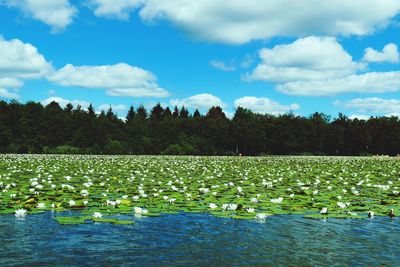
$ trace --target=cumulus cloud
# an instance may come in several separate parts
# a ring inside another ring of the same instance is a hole
[[[186,33],[196,39],[217,42],[235,44],[242,44],[250,41],[278,37],[301,37],[314,34],[335,36],[364,35],[373,33],[377,29],[386,27],[400,11],[400,0],[355,0],[351,1],[345,0],[305,0],[301,1],[295,0],[249,0],[245,1],[235,0],[218,1],[212,0],[193,1],[181,0],[144,0],[140,12],[140,16],[143,20],[152,22],[160,20],[166,20],[171,22]]]
[[[378,51],[373,49],[374,48],[369,48],[365,49],[365,53],[363,59],[364,61],[369,62],[375,62],[379,63],[384,62],[394,63],[398,63],[400,58],[399,57],[398,49],[397,45],[393,43],[389,43],[384,47],[382,51]]]
[[[11,99],[19,99],[20,97],[16,89],[20,88],[23,84],[23,79],[35,79],[44,77],[53,71],[51,63],[47,62],[45,58],[40,54],[34,46],[28,43],[24,43],[17,39],[11,40],[9,41],[0,36],[0,97]]]
[[[23,84],[20,80],[13,78],[0,78],[0,87],[7,88],[18,88],[22,86]]]
[[[92,88],[105,89],[108,95],[115,96],[146,97],[166,97],[170,94],[164,89],[159,87],[155,76],[149,71],[123,63],[113,65],[91,66],[75,66],[71,64],[68,64],[47,78],[57,84],[64,86],[74,86],[86,88]]]
[[[0,78],[18,79],[19,78],[26,79],[35,78],[39,78],[43,77],[48,74],[52,71],[52,65],[38,52],[37,48],[32,45],[28,43],[24,43],[18,39],[14,39],[9,41],[0,36]]]
[[[226,107],[226,104],[219,98],[211,94],[205,93],[201,94],[199,94],[192,96],[188,98],[180,99],[173,99],[170,101],[170,105],[175,106],[184,106],[190,108],[208,109],[214,106],[219,106],[222,108]]]
[[[303,80],[319,80],[344,77],[353,74],[359,69],[363,68],[363,66],[353,61],[352,58],[334,38],[320,37],[311,36],[306,38],[299,39],[290,44],[278,45],[271,49],[265,48],[260,50],[259,54],[261,61],[251,74],[247,76],[247,80],[260,80],[274,82],[289,82]]]
[[[41,101],[41,104],[45,106],[49,104],[54,101],[55,102],[57,102],[60,106],[64,108],[68,103],[70,103],[75,107],[77,107],[79,104],[83,109],[87,109],[89,107],[90,103],[86,101],[80,100],[69,100],[64,98],[53,96]]]
[[[113,1],[107,0],[90,0],[90,5],[94,10],[95,15],[99,17],[113,17],[118,19],[125,20],[129,19],[129,13],[135,9],[141,4],[142,0],[111,0]]]
[[[384,99],[376,97],[369,98],[358,98],[347,101],[337,101],[333,102],[333,105],[341,107],[347,109],[353,109],[360,113],[364,113],[383,114],[387,115],[398,114],[400,113],[400,99]]]
[[[254,112],[263,114],[267,113],[276,115],[277,114],[281,114],[286,113],[290,111],[297,110],[301,107],[296,103],[288,105],[283,105],[268,98],[262,97],[258,98],[253,96],[246,96],[235,100],[234,105],[235,103],[235,107],[242,107],[253,111]]]
[[[19,93],[13,92],[4,88],[1,88],[0,86],[0,98],[13,99],[19,99],[20,97]]]
[[[40,21],[51,27],[53,32],[57,32],[63,30],[67,26],[72,23],[74,18],[78,12],[76,8],[70,4],[69,0],[0,0],[0,3],[9,7],[16,8],[22,11],[24,15]]]
[[[216,60],[212,60],[210,63],[211,66],[217,69],[219,69],[225,71],[234,71],[235,69],[235,67],[234,66],[230,64],[226,64],[225,62]]]
[[[129,108],[125,105],[121,104],[115,105],[104,104],[99,106],[98,105],[97,110],[102,111],[102,110],[106,111],[111,107],[113,111],[114,112],[118,112],[116,113],[120,112],[125,111]]]
[[[313,81],[298,81],[281,84],[276,87],[278,91],[291,95],[308,96],[332,96],[343,93],[349,93],[353,92],[358,93],[378,93],[395,92],[400,90],[400,71],[394,71],[392,72],[371,72],[359,75],[352,75],[343,78]]]
[[[367,120],[371,117],[367,115],[355,114],[353,114],[349,116],[349,119],[354,120],[354,119],[363,120]]]

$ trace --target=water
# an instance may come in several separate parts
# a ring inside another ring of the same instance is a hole
[[[53,220],[53,214],[49,212],[44,214],[32,215],[23,220],[17,220],[11,215],[0,216],[0,266],[134,266],[252,266],[281,265],[304,266],[383,265],[392,266],[400,264],[400,222],[398,218],[392,221],[387,217],[362,220],[346,220],[330,219],[326,221],[306,219],[292,215],[270,217],[263,223],[217,218],[203,214],[189,214],[167,215],[149,218],[134,218],[138,222],[133,225],[91,224],[65,226],[59,225]]]

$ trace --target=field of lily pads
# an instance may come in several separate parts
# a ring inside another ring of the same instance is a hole
[[[307,218],[368,218],[368,211],[373,216],[387,216],[390,210],[399,211],[400,181],[400,162],[399,158],[377,157],[197,157],[175,156],[75,156],[53,155],[0,155],[0,214],[13,214],[18,218],[28,218],[32,214],[50,211],[55,213],[55,219],[61,224],[76,224],[92,222],[100,222],[120,224],[131,224],[135,221],[128,216],[121,220],[121,215],[144,216],[157,216],[167,213],[191,212],[198,213],[208,213],[214,216],[264,221],[267,216],[282,214],[301,214]],[[79,216],[68,216],[64,211],[78,211]]]

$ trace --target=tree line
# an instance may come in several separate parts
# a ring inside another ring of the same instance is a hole
[[[307,117],[297,115],[290,113],[280,115],[258,114],[242,107],[237,108],[232,120],[227,117],[219,106],[210,108],[205,115],[196,110],[191,114],[185,107],[165,108],[158,104],[148,111],[143,105],[136,108],[130,107],[125,119],[118,118],[111,108],[97,115],[92,105],[85,109],[80,106],[74,107],[70,103],[64,108],[54,101],[45,106],[35,102],[20,103],[16,101],[6,102],[0,100],[0,153],[52,153],[75,154],[121,154],[184,155],[297,155],[301,154],[324,155],[360,155],[377,154],[396,155],[400,153],[400,120],[396,117],[372,117],[368,120],[350,119],[342,114],[332,119],[324,113],[315,113]]]

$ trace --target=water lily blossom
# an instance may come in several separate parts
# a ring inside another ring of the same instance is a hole
[[[284,198],[280,197],[278,198],[269,200],[273,203],[278,204],[282,203],[283,199]]]
[[[250,207],[245,210],[250,213],[254,213],[255,211],[255,209],[254,208],[250,208]]]
[[[46,204],[44,203],[38,203],[37,208],[42,209],[44,209],[46,206]]]
[[[26,216],[27,210],[23,209],[19,209],[15,210],[15,217],[20,218],[22,218]]]
[[[99,212],[94,212],[93,217],[96,218],[102,218],[103,215]]]
[[[140,207],[134,207],[134,211],[136,215],[138,215],[147,214],[148,212],[148,210]]]
[[[325,207],[321,209],[320,214],[328,214],[328,209],[329,208]]]
[[[256,219],[259,220],[265,220],[267,218],[267,214],[263,213],[256,213],[255,216]]]
[[[218,207],[215,203],[210,203],[209,206],[209,208],[214,209]]]

